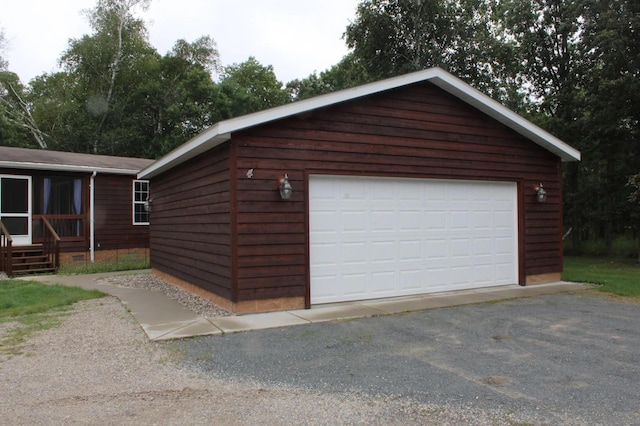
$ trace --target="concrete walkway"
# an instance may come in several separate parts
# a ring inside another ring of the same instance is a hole
[[[141,326],[151,341],[169,340],[197,336],[214,335],[330,321],[351,319],[478,303],[575,291],[586,290],[589,286],[577,283],[559,282],[522,287],[516,285],[429,294],[425,295],[314,306],[310,309],[305,309],[212,318],[204,318],[187,309],[177,302],[155,291],[117,287],[112,285],[98,283],[97,280],[118,274],[146,273],[150,271],[123,271],[125,272],[70,276],[51,275],[25,278],[48,284],[58,284],[98,290],[118,298],[128,309]]]

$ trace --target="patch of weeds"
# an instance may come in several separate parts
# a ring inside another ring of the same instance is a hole
[[[303,330],[299,335],[299,337],[304,339],[313,337],[318,333],[314,330],[306,329],[308,330]]]
[[[44,313],[28,314],[10,318],[0,319],[0,323],[6,323],[6,326],[0,335],[0,355],[5,355],[12,356],[23,355],[30,356],[30,354],[23,352],[24,343],[38,332],[50,329],[59,326],[63,319],[67,314],[66,312],[59,310],[48,313]]]
[[[59,325],[73,303],[83,300],[95,299],[106,295],[98,291],[89,291],[76,287],[68,287],[57,285],[45,285],[34,281],[12,280],[1,280],[0,285],[0,335],[0,355],[13,356],[23,354],[22,348],[25,342],[37,332],[50,329]]]
[[[346,336],[335,342],[334,343],[325,345],[325,349],[332,349],[347,346],[351,347],[363,344],[370,344],[373,340],[373,335],[368,333],[364,334],[358,334],[360,333]]]
[[[136,270],[150,269],[150,258],[138,256],[133,253],[129,255],[118,256],[117,258],[93,263],[89,262],[72,264],[65,264],[61,265],[57,272],[60,275],[76,275],[102,273],[110,272]]]

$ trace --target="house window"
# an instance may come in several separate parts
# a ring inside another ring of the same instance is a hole
[[[149,198],[149,181],[143,180],[134,180],[133,185],[133,225],[149,225],[149,213],[147,205],[147,202]]]
[[[34,188],[34,199],[35,203],[34,210],[34,214],[51,215],[79,215],[83,213],[83,190],[82,180],[78,178],[62,176],[46,176],[37,178]]]

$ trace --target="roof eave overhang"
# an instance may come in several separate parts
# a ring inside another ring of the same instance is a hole
[[[140,171],[137,169],[122,169],[103,167],[82,166],[72,165],[31,162],[0,161],[0,168],[4,168],[30,170],[55,171],[66,172],[93,173],[93,172],[110,174],[129,175],[136,175]]]
[[[420,71],[323,95],[220,122],[196,136],[140,172],[137,178],[150,179],[231,139],[232,133],[259,125],[366,96],[424,81],[428,81],[476,108],[561,158],[563,162],[580,160],[580,152],[560,140],[449,73],[439,68],[433,68]]]
[[[168,170],[201,154],[225,142],[231,138],[231,133],[218,134],[217,130],[222,122],[198,135],[192,139],[159,159],[154,163],[139,172],[138,179],[150,179]]]

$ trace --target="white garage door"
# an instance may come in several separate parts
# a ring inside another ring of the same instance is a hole
[[[517,283],[517,189],[515,183],[413,179],[355,177],[311,175],[309,184],[311,304],[390,297],[462,289],[468,289]]]

